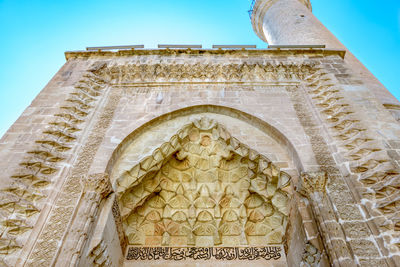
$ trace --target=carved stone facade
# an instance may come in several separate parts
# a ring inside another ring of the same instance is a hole
[[[142,266],[213,265],[238,266],[248,262],[254,266],[398,266],[400,261],[399,172],[400,128],[395,111],[400,106],[363,70],[359,71],[350,55],[344,50],[291,48],[259,50],[134,50],[82,52],[66,52],[67,63],[0,141],[0,163],[3,171],[0,196],[0,266]],[[258,0],[255,6],[253,25],[264,39],[280,37],[272,35],[269,19],[284,7],[296,7],[290,12],[310,12],[310,1],[286,0]]]

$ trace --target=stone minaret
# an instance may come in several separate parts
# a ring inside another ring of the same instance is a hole
[[[367,84],[368,89],[374,93],[378,100],[387,105],[399,105],[398,101],[374,76],[322,23],[313,15],[310,0],[258,0],[255,4],[252,19],[252,23],[254,30],[259,37],[266,42],[272,45],[325,45],[329,49],[341,49],[346,50],[346,56],[345,60],[351,70],[360,76],[363,82]]]

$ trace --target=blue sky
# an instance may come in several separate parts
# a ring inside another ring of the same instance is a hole
[[[251,0],[141,0],[122,1],[88,0],[83,1],[69,0],[0,0],[0,137],[5,132],[64,63],[64,50],[80,50],[88,46],[142,44],[149,48],[153,48],[160,43],[195,43],[207,48],[214,44],[254,44],[262,48],[267,46],[253,32],[247,12]],[[314,14],[370,69],[399,100],[400,98],[400,73],[399,69],[400,55],[400,0],[394,0],[312,0]]]

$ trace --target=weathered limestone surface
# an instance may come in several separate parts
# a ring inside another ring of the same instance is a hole
[[[66,54],[68,61],[1,141],[0,163],[4,166],[1,182],[1,228],[0,250],[3,266],[132,266],[133,260],[127,260],[129,249],[151,246],[209,248],[283,246],[280,262],[251,260],[245,264],[273,266],[288,262],[290,266],[397,266],[399,254],[398,175],[399,123],[369,90],[358,90],[367,85],[356,74],[349,72],[341,51],[321,49],[308,50],[258,51],[153,50],[108,52],[71,52]],[[236,262],[203,260],[201,264],[228,266]],[[163,264],[176,266],[177,262],[166,260]],[[182,261],[182,266],[200,263]],[[50,102],[58,94],[57,102]],[[246,257],[256,257],[249,252]]]
[[[0,141],[0,266],[314,266],[400,266],[400,104],[379,82],[312,14],[310,0],[257,0],[251,22],[258,36],[271,44],[326,44],[328,49],[210,50],[125,50],[114,52],[66,52],[67,62],[3,137]]]

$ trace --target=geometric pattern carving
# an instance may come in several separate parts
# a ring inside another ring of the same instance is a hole
[[[69,254],[66,259],[71,265],[75,265],[79,257],[76,250],[80,248],[82,244],[86,240],[85,236],[87,236],[84,228],[91,224],[91,220],[86,221],[88,224],[82,225],[80,220],[76,220],[72,221],[73,216],[80,219],[79,211],[86,206],[81,205],[73,207],[72,203],[76,203],[77,200],[81,201],[82,197],[85,199],[96,192],[82,192],[84,189],[83,179],[89,174],[89,170],[97,151],[103,140],[105,132],[110,125],[116,108],[121,95],[119,89],[111,90],[101,106],[96,109],[96,115],[91,118],[92,124],[85,127],[89,134],[84,136],[74,152],[75,158],[72,162],[64,181],[65,181],[57,191],[58,193],[46,222],[41,225],[43,227],[37,240],[33,246],[32,251],[27,260],[28,266],[50,266],[58,253]],[[61,238],[68,238],[71,242],[62,243]],[[94,211],[97,206],[93,205],[90,212]],[[97,97],[101,99],[101,94]]]
[[[119,178],[117,182],[117,190],[125,233],[130,245],[165,246],[194,246],[198,247],[277,244],[282,243],[286,229],[288,213],[288,188],[290,181],[289,175],[281,171],[269,160],[230,136],[226,130],[214,121],[203,118],[184,127],[166,143]]]
[[[354,115],[354,109],[346,102],[344,97],[340,93],[341,89],[336,87],[332,77],[325,71],[321,69],[305,79],[311,96],[320,113],[327,122],[330,130],[339,142],[340,146],[343,150],[344,157],[350,167],[351,172],[363,186],[364,190],[361,192],[365,200],[370,204],[365,206],[369,209],[370,214],[374,214],[380,220],[375,220],[382,233],[387,232],[387,236],[396,237],[389,241],[392,250],[397,251],[400,249],[400,193],[399,195],[400,185],[399,180],[400,174],[400,170],[392,163],[383,146],[369,132],[365,126]]]
[[[64,105],[60,107],[60,111],[54,115],[55,119],[50,123],[40,139],[35,141],[35,146],[27,152],[27,157],[20,163],[20,167],[11,178],[14,181],[6,188],[0,190],[0,255],[10,255],[15,253],[20,250],[24,242],[20,235],[27,237],[27,232],[31,231],[34,225],[49,192],[48,188],[60,168],[60,164],[68,158],[68,151],[74,147],[79,136],[76,134],[82,130],[79,127],[91,113],[95,105],[105,86],[105,81],[98,77],[90,73],[86,73],[76,86],[74,91],[70,93]]]

